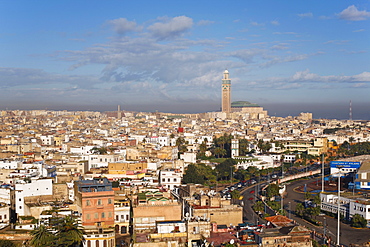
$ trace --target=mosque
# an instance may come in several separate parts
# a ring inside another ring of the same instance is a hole
[[[252,119],[262,119],[268,116],[267,111],[260,106],[256,104],[251,103],[247,101],[236,101],[231,103],[231,81],[229,77],[229,73],[226,69],[223,74],[222,85],[222,97],[221,112],[225,114],[229,118],[237,118],[241,116],[246,117]]]

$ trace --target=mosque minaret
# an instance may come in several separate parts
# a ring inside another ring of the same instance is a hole
[[[229,78],[229,74],[228,70],[225,70],[223,74],[222,85],[222,112],[227,113],[231,113],[231,81]]]

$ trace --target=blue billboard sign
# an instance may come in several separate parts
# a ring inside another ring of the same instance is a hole
[[[358,168],[356,169],[360,168],[361,164],[361,162],[344,161],[331,161],[330,163],[330,167],[333,168]]]

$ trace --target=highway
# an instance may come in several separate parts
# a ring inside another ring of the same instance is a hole
[[[298,192],[294,189],[316,180],[317,178],[309,180],[304,179],[291,182],[287,187],[287,192],[284,198],[284,207],[288,212],[287,216],[294,220],[298,223],[307,227],[308,229],[316,231],[318,233],[322,234],[324,230],[322,226],[316,226],[302,219],[294,214],[296,204],[304,201],[304,193]],[[245,221],[257,224],[265,223],[265,220],[262,219],[251,209],[256,200],[258,191],[267,182],[262,182],[251,186],[247,187],[241,191],[243,198],[243,221]],[[341,232],[340,239],[340,245],[349,246],[357,244],[362,244],[370,241],[370,229],[361,229],[353,228],[346,224],[342,223],[340,225]],[[327,225],[326,232],[327,236],[331,238],[335,242],[337,238],[337,219],[327,216],[317,216],[317,219],[323,222],[323,217],[325,217]],[[289,212],[289,207],[290,209],[290,215]]]
[[[284,208],[288,210],[291,208],[291,218],[312,230],[314,230],[319,233],[323,233],[323,227],[318,227],[301,219],[302,218],[298,217],[293,213],[295,209],[297,203],[304,201],[304,193],[295,192],[295,188],[302,186],[316,180],[312,179],[310,180],[300,180],[292,182],[287,187],[287,194],[284,200]],[[359,229],[353,228],[346,224],[342,223],[340,225],[341,232],[340,239],[340,244],[347,246],[349,246],[352,244],[361,244],[365,242],[370,241],[370,229]],[[327,225],[326,231],[328,236],[330,236],[333,241],[336,241],[337,237],[337,219],[327,216],[325,216]],[[323,222],[323,216],[317,216],[317,219]]]

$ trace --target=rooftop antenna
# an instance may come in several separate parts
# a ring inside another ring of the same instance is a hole
[[[352,121],[352,102],[350,99],[349,112],[349,120]]]

